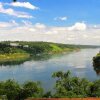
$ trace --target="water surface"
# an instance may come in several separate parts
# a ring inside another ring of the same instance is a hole
[[[0,68],[0,80],[14,79],[18,81],[20,83],[22,83],[29,80],[37,81],[41,81],[44,88],[49,89],[53,86],[54,80],[51,76],[53,72],[63,70],[61,71],[66,71],[71,70],[73,76],[83,77],[88,79],[92,81],[98,79],[100,79],[100,76],[96,74],[95,70],[94,69],[92,64],[92,60],[93,56],[95,56],[99,51],[99,49],[82,49],[82,50],[78,52],[74,52],[69,54],[62,54],[54,56],[48,59],[36,60],[27,61],[22,64],[18,65],[1,65]]]

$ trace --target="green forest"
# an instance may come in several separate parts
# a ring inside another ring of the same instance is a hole
[[[44,92],[44,88],[43,90],[41,82],[36,82],[30,81],[23,83],[25,84],[20,84],[17,82],[13,80],[1,81],[0,82],[0,98],[4,98],[4,100],[23,100],[27,98],[74,98],[78,97],[76,98],[94,97],[100,97],[100,80],[97,80],[92,82],[84,78],[74,77],[72,76],[70,71],[65,72],[59,71],[58,72],[54,72],[51,77],[55,79],[55,85],[53,89],[52,88],[53,92],[51,91]]]

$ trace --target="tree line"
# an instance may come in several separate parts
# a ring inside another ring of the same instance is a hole
[[[30,97],[33,98],[75,98],[75,97],[79,98],[82,97],[80,98],[87,97],[100,97],[100,80],[97,80],[92,82],[84,78],[74,77],[72,76],[70,71],[65,72],[59,71],[58,72],[54,72],[52,75],[53,79],[54,77],[56,81],[55,83],[54,92],[49,91],[45,93],[42,87],[40,82],[34,82],[32,81],[26,82],[22,85],[18,84],[19,83],[13,80],[1,81],[0,84],[0,96],[1,98],[5,98],[5,100],[23,100]]]
[[[65,49],[76,50],[74,49],[89,48],[95,48],[99,46],[82,45],[78,45],[64,44],[55,43],[47,42],[32,42],[18,41],[13,42],[9,41],[3,41],[5,42],[0,42],[0,54],[5,53],[19,53],[26,52],[30,54],[36,54],[43,53],[62,52],[67,50]]]

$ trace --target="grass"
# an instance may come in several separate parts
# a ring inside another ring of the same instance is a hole
[[[50,45],[52,48],[52,52],[61,52],[63,49],[53,44],[50,44]]]
[[[0,62],[5,61],[15,61],[18,60],[16,61],[21,60],[27,58],[31,57],[30,56],[29,54],[25,53],[14,53],[12,54],[0,54]]]
[[[68,51],[68,53],[79,49],[77,48],[67,48],[69,47],[62,48],[54,44],[51,44],[49,45],[53,48],[52,49],[50,53],[51,54],[61,53],[66,52],[67,53]]]
[[[100,53],[98,53],[97,56],[98,58],[100,55]]]

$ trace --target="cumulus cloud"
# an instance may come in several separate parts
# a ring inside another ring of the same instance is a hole
[[[72,26],[67,29],[69,30],[86,30],[87,27],[85,23],[82,23],[78,22],[76,23]]]
[[[58,21],[56,20],[61,21],[66,21],[68,19],[65,15],[64,17],[57,17],[53,19],[55,20]]]
[[[14,9],[10,8],[6,9],[4,8],[2,3],[0,3],[0,13],[1,13],[13,16],[21,18],[34,18],[32,16],[25,12],[23,12],[15,11]]]
[[[96,28],[95,29],[92,25],[89,29],[87,28],[86,27],[87,26],[89,26],[82,23],[80,23],[81,26],[78,25],[80,24],[75,24],[71,26],[67,27],[48,26],[44,24],[40,23],[32,24],[31,22],[23,20],[21,23],[17,23],[13,20],[14,21],[6,22],[0,22],[0,41],[8,40],[15,41],[19,40],[24,41],[41,41],[54,42],[70,44],[83,44],[100,45],[100,27]],[[70,27],[74,27],[72,26],[76,26],[79,28],[74,29],[69,30]],[[81,27],[85,27],[86,28],[80,28]],[[75,30],[77,29],[77,31]],[[7,28],[8,27],[10,28]]]
[[[35,26],[36,28],[41,29],[45,29],[47,27],[45,25],[40,23],[36,23]]]
[[[21,7],[30,9],[35,10],[39,9],[39,7],[37,7],[28,2],[14,2],[12,3],[5,3],[8,5],[16,7]]]

